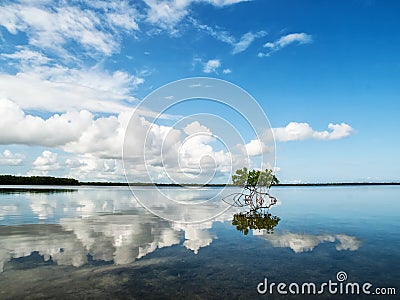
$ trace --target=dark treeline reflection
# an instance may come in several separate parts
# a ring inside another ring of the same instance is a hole
[[[236,226],[236,230],[243,232],[244,235],[247,235],[250,229],[257,230],[264,230],[267,234],[273,233],[274,229],[278,224],[281,219],[277,216],[273,216],[271,213],[263,211],[256,211],[250,210],[252,211],[238,213],[233,215],[232,225]]]
[[[35,194],[45,194],[64,193],[68,193],[75,192],[78,190],[74,189],[59,189],[43,188],[37,189],[39,188],[0,188],[0,194],[20,194],[24,193]]]

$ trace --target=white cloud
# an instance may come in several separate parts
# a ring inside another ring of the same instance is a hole
[[[229,33],[229,32],[218,29],[216,29],[210,26],[203,24],[199,23],[196,19],[190,17],[189,20],[192,24],[197,29],[205,32],[217,40],[228,44],[234,46],[236,42],[236,38]]]
[[[266,148],[264,144],[258,139],[253,139],[247,144],[243,145],[239,145],[245,155],[254,156],[260,155],[264,152]]]
[[[196,121],[194,121],[186,126],[184,129],[184,131],[187,135],[191,135],[199,133],[204,133],[211,134],[211,130],[205,126],[201,125],[200,122]]]
[[[234,47],[232,51],[232,54],[236,54],[242,52],[246,50],[256,38],[262,37],[266,35],[267,34],[265,31],[261,31],[256,33],[249,32],[243,35],[238,42],[234,44]]]
[[[4,58],[21,61],[24,64],[28,63],[31,64],[38,65],[42,64],[46,64],[51,61],[50,60],[50,59],[41,53],[36,51],[34,51],[24,47],[18,47],[22,50],[20,50],[14,53],[8,53],[10,54],[4,53],[0,54],[1,57]]]
[[[83,175],[90,178],[120,178],[123,173],[121,160],[123,143],[128,122],[131,116],[128,112],[118,114],[117,116],[97,117],[85,110],[53,115],[47,119],[26,114],[13,101],[2,99],[0,103],[0,144],[23,144],[57,148],[72,154],[72,157],[66,160],[65,165],[71,170],[71,174],[79,178]],[[221,150],[216,152],[210,144],[214,139],[210,130],[198,122],[190,123],[183,131],[166,126],[160,126],[147,121],[143,117],[132,119],[132,131],[127,134],[132,134],[135,141],[126,153],[127,157],[136,157],[139,162],[135,164],[133,172],[143,175],[146,171],[143,150],[143,142],[146,138],[146,163],[149,171],[155,179],[165,169],[176,178],[187,178],[187,174],[208,174],[216,169],[225,172],[230,163],[230,154]],[[49,171],[59,169],[60,165],[56,160],[56,154],[46,151],[33,163],[33,174],[44,174]],[[184,133],[194,136],[185,140],[181,139]]]
[[[21,165],[23,162],[25,157],[21,154],[16,153],[12,153],[12,152],[6,149],[3,153],[0,153],[0,165],[13,166]]]
[[[121,180],[123,172],[121,158],[126,129],[131,116],[129,112],[123,112],[109,116],[96,116],[86,110],[68,112],[61,114],[54,114],[47,118],[26,114],[15,102],[5,99],[0,99],[0,144],[22,144],[56,148],[68,152],[70,156],[65,162],[65,166],[70,170],[70,176],[82,179],[89,178]],[[235,154],[215,148],[217,141],[210,129],[197,121],[191,123],[181,130],[167,126],[161,126],[146,120],[143,116],[132,119],[128,136],[133,139],[125,155],[136,159],[131,171],[141,179],[147,173],[145,163],[154,181],[166,180],[166,172],[177,181],[194,182],[194,178],[202,183],[205,178],[213,177],[215,171],[222,173],[229,172],[232,165],[232,159]],[[299,123],[291,122],[286,127],[273,129],[277,141],[287,141],[308,139],[327,140],[338,139],[349,135],[352,131],[352,127],[344,123],[340,124],[329,124],[330,131],[315,132],[307,123]],[[43,153],[33,164],[33,174],[45,173],[62,167],[57,161],[56,154],[48,151]],[[242,152],[233,161],[245,161],[247,155],[255,156],[268,151],[267,140],[251,140],[247,145],[241,145]],[[15,165],[21,162],[22,158],[9,152],[3,152],[0,161]],[[146,136],[146,161],[144,161],[143,146]]]
[[[222,150],[216,150],[213,145],[216,141],[216,139],[208,128],[198,122],[194,122],[188,125],[182,130],[180,130],[170,127],[151,124],[143,120],[138,124],[140,120],[136,120],[135,124],[130,124],[128,128],[128,133],[125,139],[125,145],[129,145],[129,149],[124,148],[125,164],[126,166],[128,161],[133,161],[131,170],[140,171],[133,178],[148,171],[153,181],[167,180],[171,179],[177,182],[204,182],[212,178],[216,171],[219,177],[221,172],[228,172],[232,162],[230,153]],[[144,163],[143,147],[142,144],[137,142],[145,139],[147,131],[148,132],[145,150],[146,152]],[[140,169],[145,162],[147,168]]]
[[[286,47],[286,46],[295,42],[299,42],[297,43],[302,44],[311,43],[312,41],[312,36],[304,33],[296,33],[294,34],[289,34],[285,36],[282,37],[278,40],[273,43],[266,43],[263,47],[270,48],[281,48]]]
[[[223,74],[228,74],[232,73],[232,70],[228,68],[224,69],[223,69],[222,73],[223,71]]]
[[[93,112],[119,112],[130,108],[123,101],[132,101],[136,100],[130,95],[138,86],[144,82],[143,78],[131,75],[125,72],[117,71],[110,73],[96,66],[91,68],[69,68],[58,65],[51,66],[43,65],[34,65],[30,64],[20,64],[21,69],[16,75],[0,74],[0,97],[11,99],[24,109],[32,109],[49,111],[54,112],[62,112],[73,110],[87,109]],[[22,52],[17,52],[16,55],[20,56]]]
[[[58,2],[50,2],[51,6],[46,2],[20,2],[7,4],[0,7],[0,25],[6,28],[10,33],[16,34],[20,31],[27,33],[29,44],[40,48],[51,49],[59,53],[65,53],[64,45],[70,42],[74,42],[82,46],[88,50],[87,54],[98,53],[105,55],[109,55],[118,50],[119,44],[119,35],[118,30],[122,29],[126,31],[138,30],[138,26],[135,20],[137,14],[135,10],[129,6],[126,1],[119,2],[112,2],[113,6],[104,1],[97,1],[98,4],[104,4],[102,9],[108,13],[97,14],[94,8],[89,6],[84,9],[78,6],[73,6],[69,5],[63,1]]]
[[[52,171],[56,170],[60,168],[60,164],[59,164],[57,159],[58,157],[57,153],[54,153],[50,151],[46,150],[42,152],[42,153],[33,163],[33,171],[38,171],[42,173],[40,174],[47,174],[48,171]]]
[[[78,154],[90,154],[100,158],[116,158],[120,159],[122,154],[122,148],[125,131],[131,113],[121,113],[117,116],[102,117],[96,119],[92,118],[90,121],[90,125],[85,128],[77,139],[70,141],[63,146],[62,147],[65,151]],[[137,132],[146,132],[146,127],[139,123],[138,122]]]
[[[249,0],[143,0],[149,8],[147,14],[147,21],[158,26],[163,29],[169,29],[172,33],[176,32],[175,25],[179,22],[185,17],[189,14],[189,7],[194,3],[199,3],[201,2],[208,3],[215,6],[222,7],[242,2],[245,2]]]
[[[135,30],[140,30],[137,20],[141,18],[139,12],[127,1],[107,1],[109,0],[101,1],[95,1],[89,0],[85,2],[92,6],[96,7],[103,9],[104,15],[109,25],[116,31],[122,29],[128,32]]]
[[[338,124],[334,124],[330,123],[327,127],[333,131],[329,133],[327,139],[331,140],[340,139],[348,136],[354,132],[354,129],[349,125],[345,123]]]
[[[235,4],[243,2],[248,2],[252,0],[205,0],[205,2],[208,2],[216,6],[223,6]]]
[[[281,142],[301,140],[309,139],[324,140],[334,140],[343,138],[351,135],[354,130],[351,126],[345,123],[338,124],[334,124],[330,123],[327,127],[332,131],[315,131],[308,123],[304,123],[290,122],[287,126],[280,128],[272,128],[276,140]]]
[[[204,178],[212,179],[216,172],[229,172],[232,163],[231,154],[222,150],[216,151],[211,144],[217,140],[210,134],[212,133],[200,132],[189,137],[181,146],[178,153],[180,172],[184,174],[184,177],[178,173],[174,176],[179,179],[183,178],[187,180],[191,178],[195,179],[196,177],[200,179],[200,182],[204,182]],[[175,172],[172,168],[170,172]]]
[[[147,16],[147,21],[151,23],[156,24],[164,29],[168,29],[172,28],[184,17],[188,14],[187,6],[193,1],[169,1],[147,0],[143,0],[147,4],[149,8]]]
[[[268,48],[270,50],[269,51],[265,53],[261,52],[257,55],[260,57],[270,56],[272,53],[277,51],[289,45],[294,43],[303,44],[307,44],[312,42],[312,36],[305,33],[292,33],[294,34],[290,34],[283,36],[277,40],[273,42],[269,42],[264,44],[264,48]]]
[[[0,99],[0,144],[18,144],[33,145],[63,149],[65,151],[77,154],[88,154],[103,158],[121,158],[122,147],[125,129],[130,117],[130,112],[121,113],[117,116],[99,117],[96,118],[93,114],[85,110],[68,112],[63,114],[55,114],[46,119],[40,117],[27,114],[16,104],[10,100]],[[149,127],[138,126],[137,130],[145,132]]]
[[[211,73],[216,73],[219,68],[220,68],[221,64],[220,60],[218,59],[212,59],[210,60],[209,60],[205,63],[203,68],[203,72],[208,74]]]
[[[16,144],[37,145],[49,147],[56,147],[78,139],[85,130],[90,126],[93,115],[87,111],[75,112],[71,112],[60,115],[56,114],[45,120],[40,117],[25,114],[17,104],[7,99],[0,99],[0,144]]]
[[[10,99],[16,103],[23,109],[28,109],[55,112],[62,112],[85,109],[94,112],[116,113],[131,108],[127,103],[137,100],[131,95],[136,87],[144,82],[144,73],[135,76],[120,70],[107,71],[102,68],[102,61],[93,66],[88,66],[87,56],[94,56],[98,62],[100,57],[108,56],[118,51],[122,33],[138,31],[136,20],[138,13],[131,2],[123,1],[97,1],[77,2],[53,1],[29,1],[3,2],[0,6],[0,27],[4,26],[10,33],[15,34],[22,32],[26,34],[28,41],[24,42],[24,46],[16,46],[14,52],[0,54],[0,58],[16,69],[16,73],[12,74],[0,73],[0,97]]]
[[[125,181],[123,170],[122,162],[120,159],[106,158],[99,158],[94,155],[90,154],[83,154],[81,155],[74,155],[70,158],[65,161],[65,165],[68,170],[67,176],[70,177],[85,181],[85,180],[98,181],[117,181],[121,182]]]
[[[233,35],[226,31],[203,24],[199,23],[198,21],[193,18],[189,18],[189,22],[190,21],[194,27],[201,31],[204,31],[215,39],[230,45],[233,47],[232,52],[233,55],[237,54],[244,51],[253,43],[256,38],[264,37],[268,33],[265,31],[259,31],[255,33],[251,32],[248,32],[242,35],[238,41]]]

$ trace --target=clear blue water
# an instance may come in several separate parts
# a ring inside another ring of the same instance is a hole
[[[356,299],[399,299],[400,285],[400,217],[400,186],[365,186],[361,187],[329,187],[273,188],[271,193],[280,200],[269,212],[281,219],[272,233],[255,230],[246,235],[231,224],[235,209],[225,211],[217,205],[213,208],[221,212],[215,219],[204,222],[212,208],[195,206],[180,211],[156,205],[158,212],[173,216],[179,215],[186,222],[180,223],[165,220],[150,213],[139,205],[127,187],[79,187],[67,192],[60,187],[55,190],[29,190],[0,193],[0,299],[248,299],[252,298],[269,299],[341,299],[350,297]],[[339,283],[336,277],[339,271],[346,272],[347,280],[342,282],[372,283],[371,289],[395,287],[397,295],[354,295],[332,294],[325,290],[319,295],[292,294],[280,295],[276,289],[263,295],[257,292],[258,283],[266,281],[285,284],[311,282],[319,285],[330,280]],[[181,201],[199,201],[203,195],[217,193],[215,188],[204,191],[165,188],[162,192]],[[136,194],[158,202],[153,188],[137,188]]]

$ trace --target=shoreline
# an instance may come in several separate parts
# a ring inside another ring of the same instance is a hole
[[[145,186],[168,187],[232,187],[237,185],[221,183],[219,184],[208,184],[186,183],[179,184],[175,183],[161,183],[123,182],[111,182],[89,181],[82,181],[72,178],[67,178],[47,176],[24,176],[4,175],[0,175],[0,188],[7,186],[82,186]],[[271,186],[282,187],[304,187],[311,186],[309,187],[328,186],[370,186],[393,185],[400,185],[400,181],[393,181],[391,182],[343,182],[321,183],[284,183],[274,184]]]
[[[93,182],[82,182],[81,185],[84,186],[146,186],[169,187],[186,187],[184,186],[193,187],[198,187],[202,186],[209,187],[234,187],[237,185],[229,184],[204,184],[206,185],[198,184],[175,184],[153,183],[115,183],[109,182],[111,183]],[[347,183],[346,182],[342,183],[284,183],[270,186],[273,187],[304,187],[311,186],[309,187],[317,186],[315,187],[322,186],[371,186],[394,185],[400,185],[400,182],[351,182]]]
[[[204,184],[206,185],[198,184],[175,184],[153,183],[134,183],[112,182],[81,182],[78,184],[71,185],[65,184],[55,184],[51,183],[35,184],[0,184],[0,190],[6,188],[6,189],[14,187],[16,188],[26,186],[30,186],[32,189],[32,186],[63,186],[68,187],[91,186],[133,186],[144,187],[148,186],[163,187],[225,187],[234,187],[237,185],[227,184]],[[271,186],[272,187],[319,187],[342,186],[396,186],[400,185],[400,182],[344,182],[342,183],[284,183]]]

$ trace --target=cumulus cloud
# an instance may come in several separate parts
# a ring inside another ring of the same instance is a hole
[[[40,117],[27,114],[15,103],[6,99],[0,99],[0,144],[23,144],[57,148],[79,156],[75,159],[67,160],[66,164],[70,168],[75,170],[77,175],[82,174],[92,175],[99,171],[110,176],[117,176],[123,172],[120,162],[125,134],[130,117],[130,113],[126,112],[115,115],[98,117],[85,110],[55,114],[46,119]],[[216,141],[210,129],[206,127],[197,121],[191,123],[181,130],[155,124],[140,117],[131,120],[131,133],[136,141],[146,141],[146,163],[150,166],[154,176],[158,176],[162,170],[161,165],[178,178],[184,173],[197,175],[202,172],[218,170],[222,172],[228,171],[232,158],[230,153],[221,150],[217,151],[210,145]],[[348,124],[329,124],[330,131],[315,131],[306,123],[299,123],[291,122],[286,127],[273,129],[277,141],[291,141],[308,139],[331,140],[342,138],[351,134],[353,130]],[[242,155],[256,156],[266,152],[268,148],[263,140],[253,139],[247,144],[238,146],[242,151]],[[143,144],[135,142],[131,146],[126,155],[131,156],[143,161]],[[2,161],[17,164],[21,158],[14,156],[8,152],[3,152]],[[39,164],[44,158],[37,161],[34,165],[36,170],[48,171],[52,168],[43,167]],[[142,166],[136,165],[135,170],[139,172],[147,170]]]
[[[127,125],[130,117],[130,113],[121,113],[117,116],[102,117],[96,119],[92,118],[90,124],[81,134],[77,139],[69,142],[62,147],[65,151],[78,154],[91,154],[100,158],[115,158],[120,159],[122,154],[122,148],[125,131]],[[146,127],[139,123],[138,122],[137,132],[146,132]]]
[[[42,152],[42,154],[38,157],[37,157],[33,163],[33,171],[38,171],[43,174],[47,174],[48,171],[52,171],[56,170],[60,168],[60,165],[58,161],[58,157],[57,153],[56,153],[46,150]]]
[[[264,48],[266,48],[270,50],[266,52],[265,53],[261,52],[257,55],[260,57],[263,57],[271,55],[272,53],[277,51],[289,45],[294,43],[303,44],[307,44],[312,42],[312,36],[305,33],[292,33],[294,34],[290,34],[283,36],[277,40],[273,42],[269,42],[264,44]]]
[[[200,122],[196,121],[193,122],[189,124],[184,128],[184,132],[188,135],[192,135],[198,133],[211,133],[211,130],[205,126],[201,125]]]
[[[73,155],[65,161],[65,165],[68,171],[67,176],[70,177],[85,181],[85,180],[98,181],[118,181],[120,182],[125,181],[122,162],[120,159],[106,158],[99,158],[94,155],[90,154],[83,154],[81,155]]]
[[[231,160],[231,154],[222,150],[216,151],[211,144],[217,140],[208,129],[206,132],[203,125],[198,131],[192,131],[190,136],[185,140],[179,149],[178,156],[179,162],[179,166],[182,172],[190,178],[204,176],[211,180],[217,170],[221,172],[226,172],[230,170]]]
[[[12,153],[11,151],[6,149],[3,153],[0,153],[0,165],[10,166],[14,166],[21,165],[23,162],[25,157],[24,156],[24,155],[16,153]]]
[[[210,60],[209,60],[205,63],[203,68],[203,72],[208,74],[211,73],[216,73],[219,68],[220,68],[221,64],[220,60],[218,59],[212,59]]]
[[[65,151],[77,154],[90,154],[100,158],[121,158],[122,146],[126,127],[130,117],[130,113],[126,112],[118,114],[117,116],[97,117],[88,111],[84,110],[68,112],[63,114],[55,114],[46,119],[40,117],[27,114],[15,103],[6,99],[0,99],[0,144],[22,144],[58,148]],[[147,130],[148,127],[138,126],[136,130]]]
[[[122,174],[122,150],[125,134],[131,115],[127,112],[110,116],[96,117],[90,112],[83,110],[79,112],[69,112],[62,114],[55,114],[46,119],[26,114],[20,107],[10,100],[2,99],[0,103],[0,144],[22,144],[58,148],[74,155],[65,161],[65,165],[70,169],[71,175],[101,178],[120,178]],[[132,131],[128,131],[132,136],[135,142],[130,145],[124,155],[136,159],[133,171],[140,175],[147,174],[146,167],[155,179],[165,170],[177,178],[188,178],[186,174],[204,174],[218,170],[225,171],[230,164],[230,154],[221,150],[217,151],[209,144],[215,141],[211,131],[206,127],[198,122],[193,122],[181,130],[166,126],[161,126],[145,120],[143,117],[136,117],[131,121]],[[33,162],[33,170],[36,174],[56,170],[61,167],[56,154],[46,150]],[[143,142],[145,140],[146,160],[144,162]],[[186,140],[182,138],[187,135],[194,135]],[[4,154],[11,158],[11,154],[7,152]]]
[[[315,131],[308,123],[304,123],[290,122],[287,126],[280,128],[272,128],[276,140],[281,142],[301,140],[309,139],[324,140],[334,140],[344,138],[352,134],[354,130],[351,126],[345,123],[338,124],[334,124],[330,123],[327,127],[332,131]]]
[[[144,120],[131,120],[127,130],[127,134],[125,138],[124,161],[125,167],[130,163],[133,177],[140,176],[140,172],[147,174],[147,171],[153,181],[167,181],[172,180],[178,182],[203,182],[213,178],[213,175],[220,176],[222,172],[226,172],[229,168],[231,164],[231,157],[229,151],[219,150],[215,148],[216,139],[210,129],[198,122],[193,122],[182,129],[178,129],[171,127],[152,124]],[[144,147],[143,144],[137,142],[146,140]]]
[[[251,157],[260,155],[264,153],[273,151],[273,147],[272,146],[268,146],[265,142],[258,138],[254,139],[251,139],[249,143],[245,144],[238,144],[237,146],[244,156],[249,156]],[[268,143],[272,142],[269,138]],[[269,169],[272,166],[268,166]]]
[[[47,118],[27,114],[13,101],[6,99],[0,99],[0,145],[19,144],[57,148],[71,154],[64,164],[70,172],[70,176],[82,179],[89,178],[121,180],[122,170],[122,150],[126,132],[131,142],[124,153],[129,159],[133,159],[132,174],[144,177],[148,170],[154,181],[164,181],[174,177],[177,181],[192,182],[197,181],[202,182],[217,172],[221,175],[230,171],[233,163],[246,161],[246,157],[256,156],[269,151],[267,140],[252,139],[249,143],[238,145],[239,152],[218,149],[218,142],[211,129],[196,121],[188,124],[181,129],[155,124],[144,115],[136,116],[131,120],[131,114],[127,112],[105,116],[97,116],[86,110],[68,112],[61,114],[54,114]],[[286,127],[273,129],[277,141],[289,141],[309,139],[332,140],[348,136],[353,130],[348,124],[332,124],[328,126],[331,131],[315,131],[306,123],[291,122]],[[57,154],[46,150],[33,164],[33,171],[46,173],[63,167],[57,160]],[[6,150],[0,157],[1,164],[17,165],[22,162],[23,157]]]
[[[93,115],[89,112],[84,110],[79,112],[71,112],[60,115],[56,114],[47,119],[30,115],[26,115],[22,109],[15,103],[7,99],[0,99],[0,144],[15,144],[36,145],[48,147],[56,147],[78,139],[82,133],[90,125]]]
[[[242,151],[244,155],[253,156],[257,156],[270,150],[264,142],[260,141],[260,139],[252,139],[250,142],[244,145],[238,145],[239,147]]]

